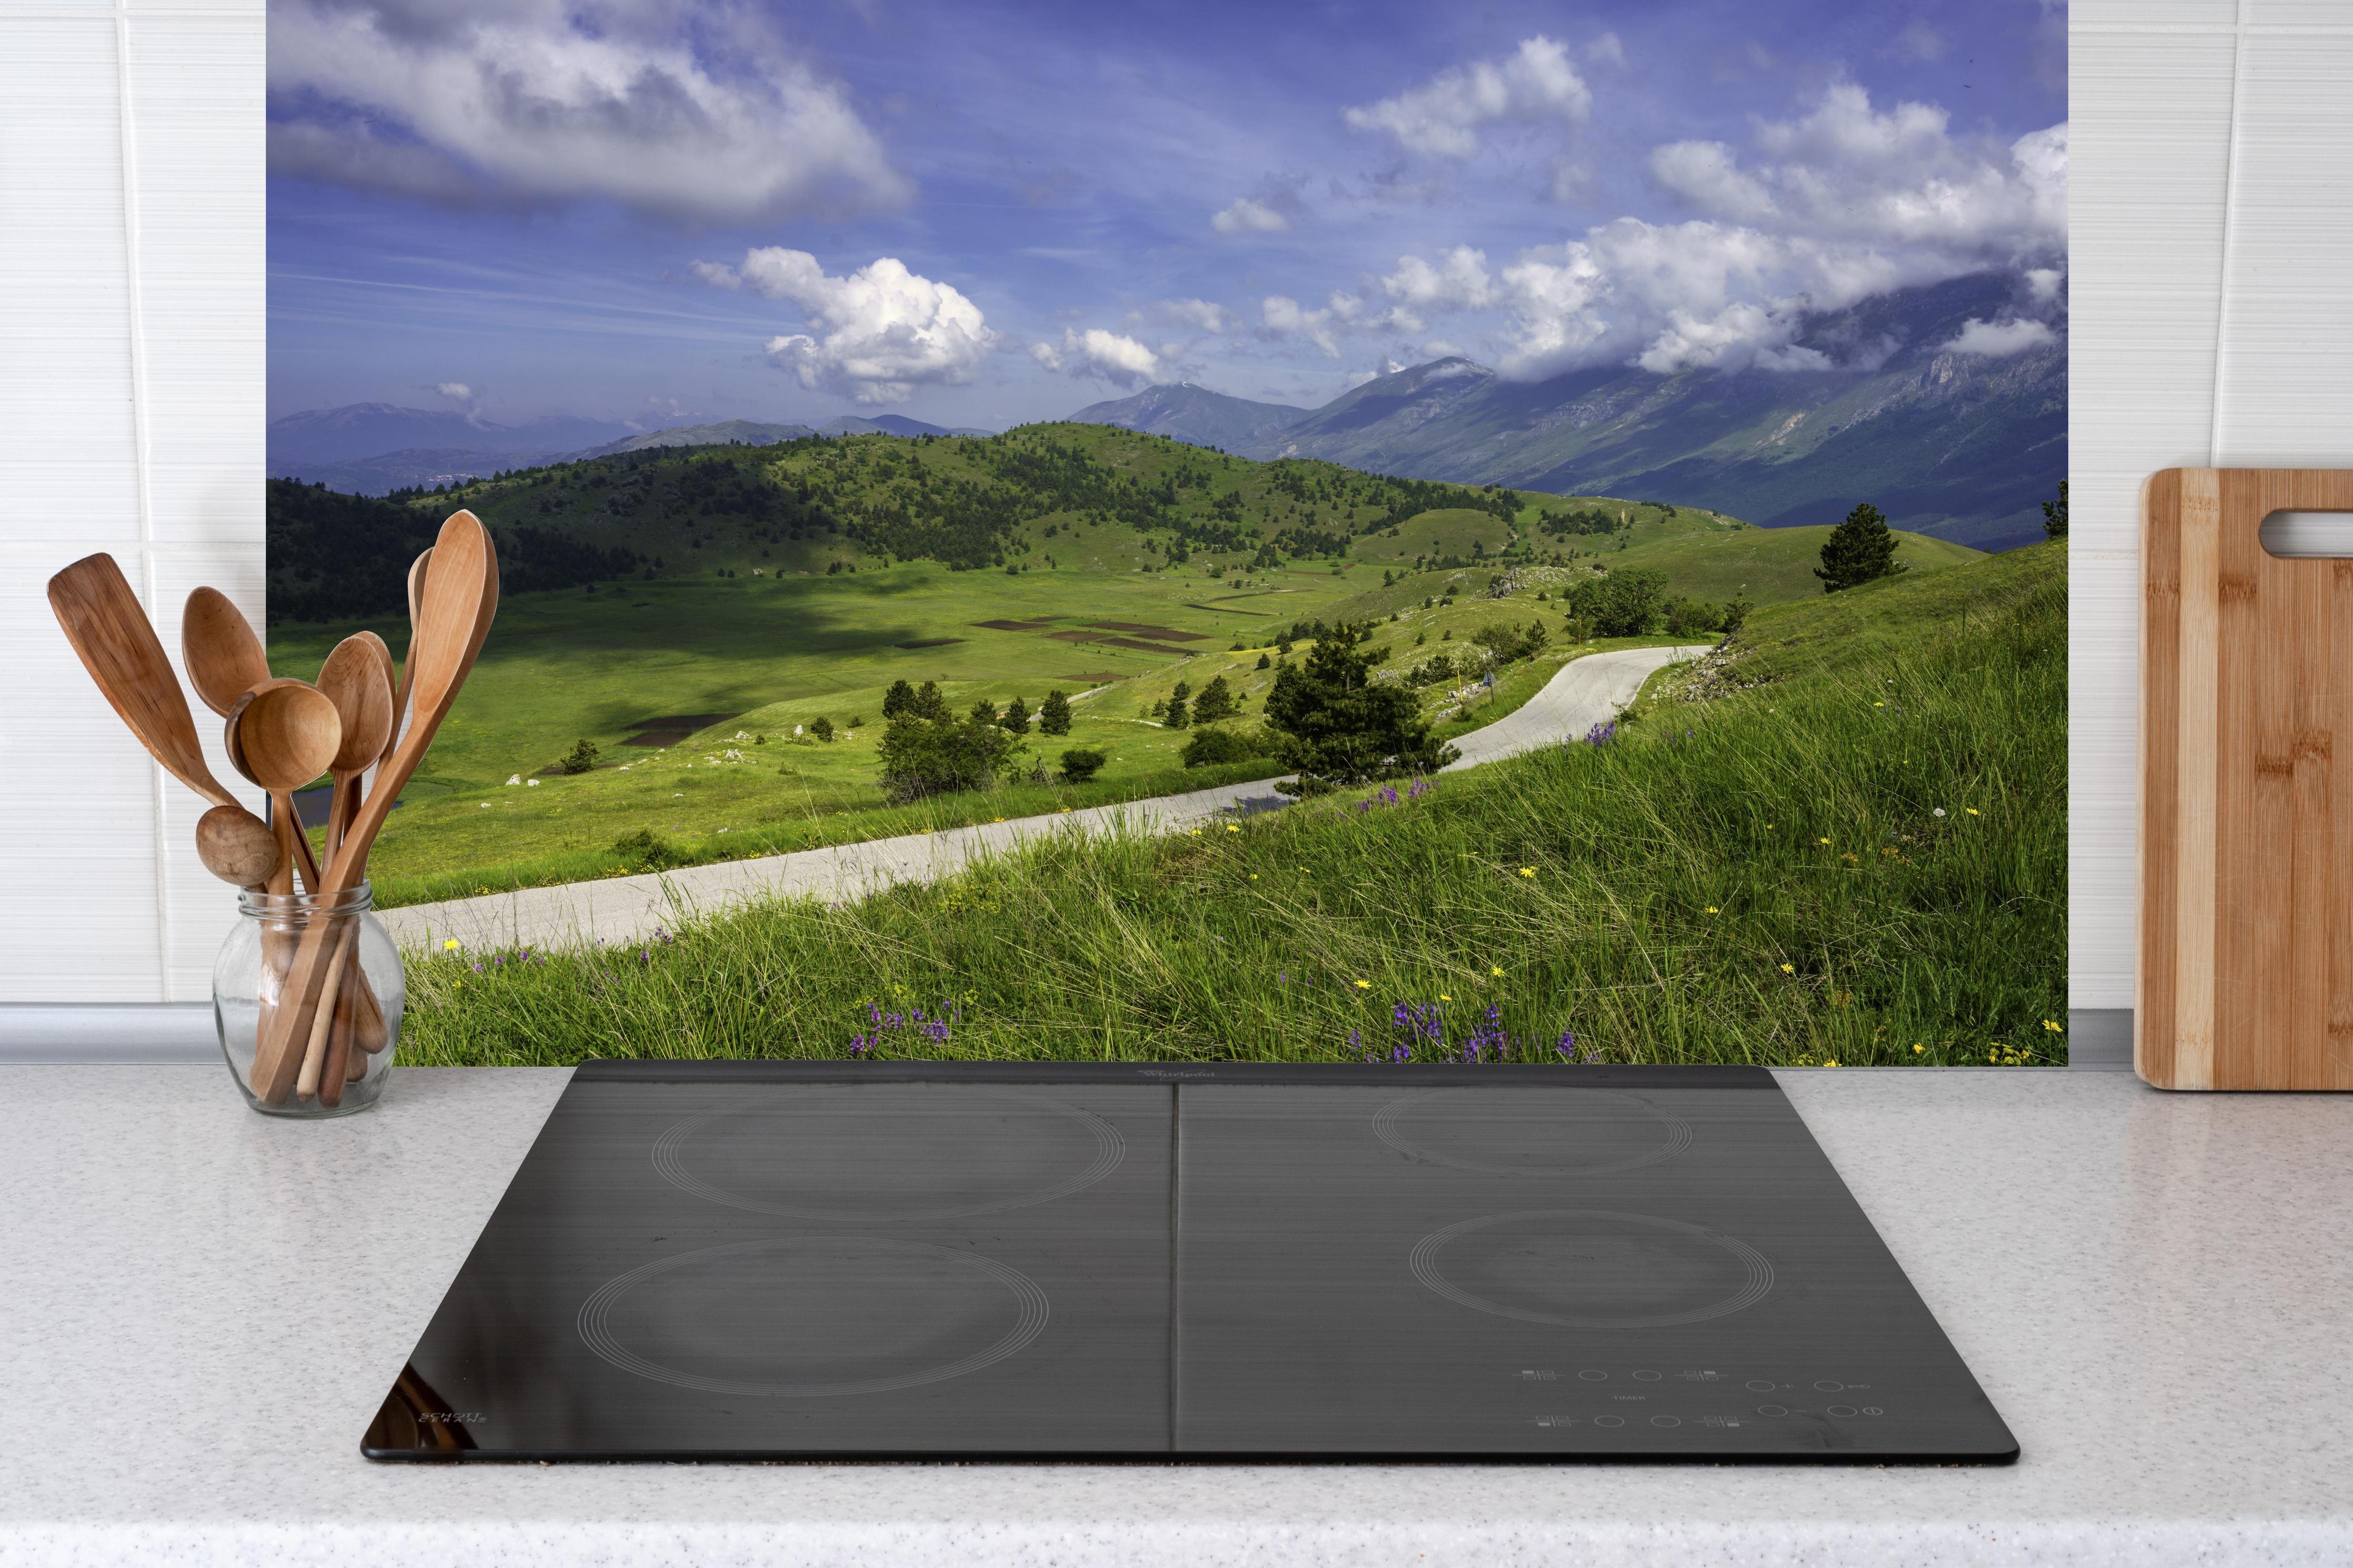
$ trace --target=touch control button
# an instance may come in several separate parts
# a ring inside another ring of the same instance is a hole
[[[1595,1418],[1594,1423],[1597,1426],[1607,1427],[1621,1427],[1624,1424],[1624,1418],[1613,1415],[1602,1415]]]
[[[1637,1371],[1632,1373],[1633,1378],[1639,1381],[1661,1381],[1662,1374],[1655,1371]]]
[[[1833,1405],[1827,1407],[1827,1413],[1833,1417],[1852,1417],[1860,1414],[1855,1407],[1842,1405]]]
[[[1816,1382],[1813,1386],[1819,1391],[1829,1393],[1835,1393],[1843,1391],[1846,1385],[1840,1382],[1824,1380]]]
[[[1768,1417],[1778,1417],[1786,1416],[1788,1413],[1786,1407],[1776,1405],[1767,1405],[1757,1407],[1757,1414]]]
[[[1651,1423],[1654,1426],[1664,1427],[1675,1427],[1681,1425],[1679,1418],[1670,1415],[1660,1415],[1651,1417]]]
[[[1771,1392],[1778,1385],[1768,1380],[1749,1380],[1745,1385],[1749,1391],[1759,1392]]]
[[[1577,1375],[1580,1380],[1596,1382],[1606,1380],[1609,1374],[1603,1371],[1588,1369],[1578,1372]]]

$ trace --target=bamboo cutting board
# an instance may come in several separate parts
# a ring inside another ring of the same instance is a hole
[[[2140,916],[2135,1067],[2150,1084],[2181,1089],[2353,1089],[2353,559],[2274,557],[2257,539],[2261,521],[2274,510],[2353,510],[2353,470],[2179,469],[2155,473],[2144,486],[2140,758]]]

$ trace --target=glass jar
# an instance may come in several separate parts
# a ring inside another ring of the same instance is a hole
[[[406,992],[398,948],[372,910],[372,886],[364,881],[353,889],[326,897],[239,891],[239,920],[216,955],[213,984],[216,1026],[227,1067],[253,1109],[268,1115],[332,1117],[364,1110],[379,1098],[393,1064]]]

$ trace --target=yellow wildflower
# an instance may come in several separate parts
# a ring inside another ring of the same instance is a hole
[[[454,938],[445,939],[443,945],[444,951],[453,951],[458,949],[460,945],[459,942]]]
[[[1453,998],[1449,994],[1440,994],[1440,1000],[1443,1002],[1451,1002]]]
[[[1227,824],[1227,830],[1230,833],[1239,833],[1240,829],[1238,825]]]
[[[1359,979],[1355,982],[1356,986],[1359,989],[1371,989],[1370,982]]]
[[[2054,1033],[2064,1033],[2063,1026],[2055,1021],[2046,1018],[2042,1021],[2042,1027],[2047,1031]]]
[[[1714,906],[1707,906],[1705,911],[1710,914],[1715,914],[1720,912],[1717,907]]]
[[[1505,972],[1502,967],[1491,965],[1491,977],[1501,978],[1504,976]]]
[[[1975,808],[1965,808],[1967,815],[1977,816],[1981,814]]]
[[[1832,841],[1829,837],[1818,838],[1818,842],[1821,845],[1826,846],[1830,845]]]
[[[1925,1052],[1925,1045],[1915,1043],[1913,1049],[1915,1054],[1920,1054]]]
[[[1523,867],[1519,873],[1523,878],[1533,879],[1536,877],[1537,873],[1534,868]]]
[[[1794,965],[1784,962],[1779,967],[1781,971],[1786,973],[1794,973]]]

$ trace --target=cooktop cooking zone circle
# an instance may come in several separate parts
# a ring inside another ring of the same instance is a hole
[[[1028,1276],[991,1258],[926,1243],[862,1237],[827,1237],[739,1242],[659,1259],[623,1274],[587,1298],[575,1319],[580,1337],[600,1359],[644,1378],[712,1394],[805,1399],[880,1394],[960,1377],[1016,1355],[1043,1331],[1050,1316],[1047,1294]]]
[[[1582,1329],[1637,1329],[1678,1326],[1728,1315],[1754,1305],[1768,1293],[1775,1279],[1769,1260],[1745,1242],[1696,1225],[1656,1216],[1604,1211],[1561,1210],[1520,1212],[1464,1220],[1433,1233],[1416,1244],[1409,1258],[1413,1274],[1427,1288],[1453,1301],[1486,1313],[1536,1323]]]
[[[1124,1161],[1126,1144],[1115,1128],[1092,1112],[1046,1097],[1002,1090],[967,1091],[948,1103],[929,1085],[812,1086],[789,1106],[714,1111],[683,1120],[661,1133],[652,1147],[653,1166],[670,1184],[698,1197],[742,1210],[797,1218],[865,1224],[934,1220],[1011,1210],[1053,1201],[1100,1183]]]
[[[1543,1177],[1601,1175],[1634,1169],[1667,1160],[1690,1146],[1694,1134],[1688,1123],[1634,1096],[1600,1088],[1561,1090],[1538,1095],[1486,1089],[1440,1089],[1411,1093],[1384,1105],[1373,1118],[1373,1130],[1382,1142],[1409,1158],[1481,1173]]]

